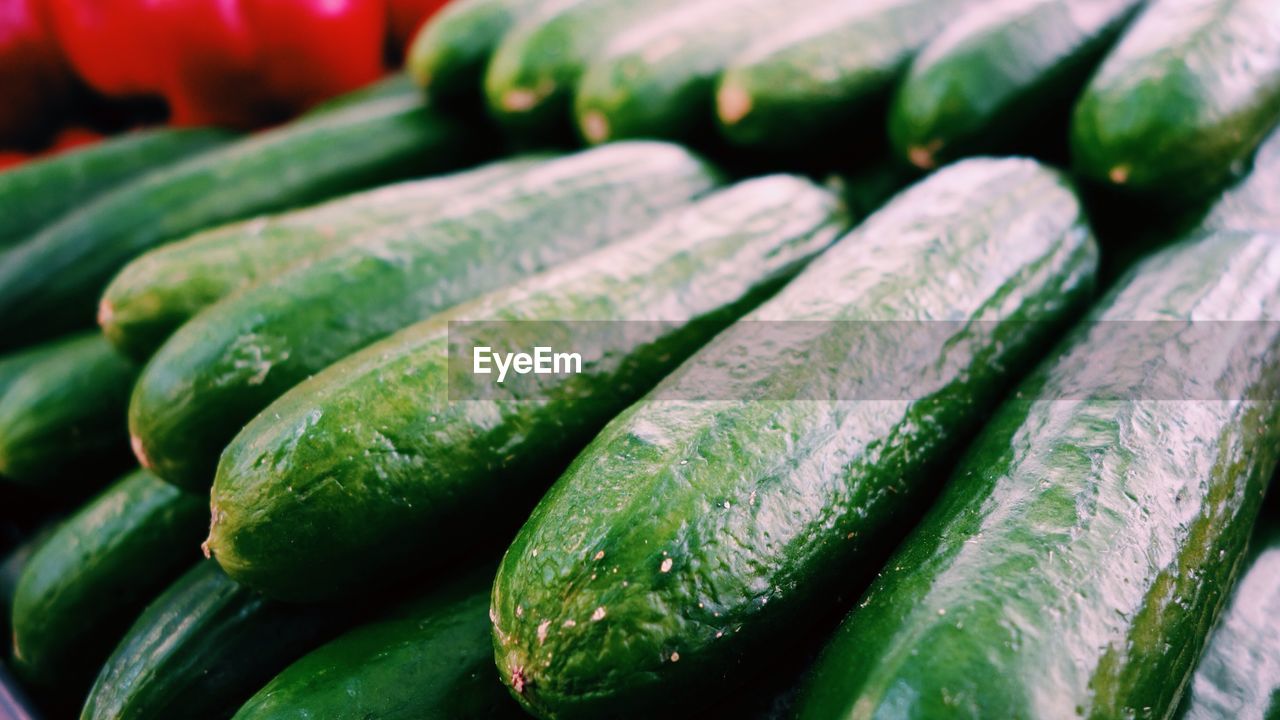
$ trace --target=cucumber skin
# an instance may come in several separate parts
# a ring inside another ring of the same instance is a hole
[[[351,630],[293,663],[249,700],[236,714],[233,720],[311,720],[317,718],[359,718],[363,720],[481,720],[526,717],[497,680],[492,664],[487,612],[492,566],[409,603],[388,617]]]
[[[724,401],[706,402],[698,395],[698,377],[745,377],[732,397],[775,398],[793,388],[823,388],[823,372],[800,373],[790,357],[805,357],[810,367],[840,367],[854,340],[842,337],[764,353],[756,340],[738,341],[732,327],[663,382],[660,401],[641,401],[614,419],[576,459],[533,512],[501,563],[492,598],[495,658],[500,674],[529,711],[543,718],[586,718],[711,703],[708,677],[727,684],[752,662],[766,662],[781,636],[830,602],[862,553],[874,551],[882,533],[907,514],[959,441],[957,430],[980,420],[1004,389],[1000,371],[982,373],[978,367],[1019,367],[1048,332],[1087,299],[1098,254],[1067,181],[1030,160],[969,160],[944,170],[900,195],[834,246],[770,301],[735,326],[754,320],[996,319],[1010,320],[989,333],[956,333],[985,348],[983,357],[940,378],[936,396],[877,418],[874,403]],[[860,457],[866,451],[881,460],[855,472],[837,458]],[[790,488],[780,472],[806,479],[804,489]],[[934,278],[947,272],[952,281],[941,285]],[[943,296],[922,298],[932,288]]]
[[[1103,185],[1128,189],[1133,193],[1179,201],[1206,196],[1229,180],[1237,164],[1245,160],[1280,118],[1280,18],[1280,6],[1270,0],[1162,0],[1149,5],[1110,54],[1078,102],[1073,115],[1071,141],[1074,168],[1078,174]],[[1217,99],[1209,93],[1228,95]]]
[[[127,133],[90,146],[34,162],[0,173],[0,248],[16,244],[79,205],[129,179],[156,168],[211,149],[234,138],[230,132],[208,128],[191,129],[158,129]]]
[[[417,85],[423,88],[433,100],[480,99],[485,70],[500,41],[519,20],[536,12],[548,0],[456,0],[449,3],[420,30],[410,46],[406,62],[406,69]]]
[[[729,62],[717,84],[715,110],[722,134],[732,145],[785,151],[816,137],[832,137],[869,117],[878,117],[888,104],[890,91],[918,50],[969,7],[981,4],[972,0],[895,0],[880,3],[884,8],[865,13],[862,3],[835,2],[817,6],[774,33],[766,33]]]
[[[999,6],[999,11],[969,13],[928,44],[915,59],[890,104],[889,134],[896,153],[904,160],[926,171],[966,155],[1007,150],[1057,114],[1069,114],[1069,105],[1143,0],[1029,0]]]
[[[1217,720],[1221,718],[1258,719],[1280,717],[1280,676],[1277,672],[1277,639],[1280,635],[1280,546],[1280,529],[1265,508],[1250,542],[1249,554],[1218,624],[1209,638],[1177,716],[1181,720]]]
[[[178,576],[184,567],[200,559],[199,540],[207,519],[207,501],[202,497],[185,493],[140,469],[122,478],[61,524],[31,557],[17,585],[13,607],[13,637],[16,671],[31,683],[69,691],[83,681],[87,685],[102,660],[153,595]]]
[[[576,91],[574,110],[580,134],[591,144],[627,138],[654,137],[686,141],[699,139],[704,129],[710,129],[715,79],[741,44],[793,16],[798,9],[767,0],[695,0],[665,13],[658,14],[616,36],[602,52],[587,63]],[[663,50],[655,59],[655,48]]]
[[[360,105],[365,105],[380,102],[389,98],[410,98],[419,96],[419,89],[410,76],[403,72],[397,72],[360,88],[326,100],[308,109],[301,117],[307,119],[322,116],[329,113]]]
[[[484,189],[486,184],[513,175],[537,160],[531,157],[504,161],[449,176],[401,183],[340,198],[314,207],[222,226],[149,251],[126,265],[107,288],[99,305],[99,323],[108,339],[119,351],[141,362],[150,357],[173,331],[205,307],[230,294],[281,273],[311,257],[347,243],[351,237],[387,225],[406,222],[439,209],[449,198]]]
[[[572,138],[572,114],[576,87],[586,65],[617,35],[633,25],[654,17],[662,18],[667,9],[678,5],[682,0],[647,0],[640,4],[632,0],[561,0],[544,4],[540,11],[514,27],[500,42],[487,69],[484,80],[484,91],[490,113],[513,139],[523,144],[555,142]]]
[[[504,537],[515,528],[560,467],[612,417],[738,314],[761,299],[802,262],[827,245],[844,223],[835,197],[805,181],[781,175],[727,189],[625,241],[411,327],[335,365],[295,388],[249,423],[224,451],[212,493],[214,516],[207,547],[233,578],[285,600],[306,601],[353,593],[404,574],[403,568],[442,563],[479,533]],[[634,323],[612,321],[598,337],[547,328],[538,342],[583,353],[583,372],[567,380],[548,380],[518,394],[524,403],[502,398],[493,404],[448,401],[450,320],[663,320],[674,324],[660,331],[650,324],[631,334]]]
[[[29,349],[0,360],[0,477],[50,495],[69,494],[102,480],[102,472],[127,467],[124,415],[131,387],[140,369],[135,364],[119,355],[96,333],[82,333]]]
[[[532,174],[515,178],[458,207],[447,219],[432,218],[346,247],[211,306],[176,332],[151,360],[136,385],[128,413],[135,454],[165,480],[201,493],[209,487],[222,448],[252,417],[295,384],[362,347],[446,308],[572,258],[652,221],[660,213],[712,188],[717,179],[715,171],[686,150],[667,144],[638,143],[585,152],[550,162]]]
[[[1253,159],[1250,172],[1240,181],[1222,193],[1204,217],[1200,218],[1198,228],[1206,230],[1250,230],[1280,232],[1280,128],[1263,141]]]
[[[1280,251],[1275,236],[1224,233],[1191,238],[1142,262],[1090,315],[1096,322],[1081,326],[996,414],[955,472],[941,499],[893,558],[825,649],[801,706],[800,718],[938,717],[1170,717],[1237,572],[1262,495],[1280,450],[1280,413],[1259,403],[1126,401],[1072,391],[1072,402],[1061,402],[1061,388],[1098,380],[1097,358],[1131,331],[1105,321],[1189,318],[1226,320],[1241,306],[1273,317],[1280,306]],[[1227,369],[1250,378],[1246,397],[1276,398],[1277,381],[1264,375],[1275,370],[1280,338],[1273,330],[1258,364]],[[1127,349],[1125,370],[1149,371],[1166,346]],[[1196,467],[1216,470],[1207,478]]]
[[[126,262],[147,249],[214,225],[272,211],[283,210],[388,181],[458,166],[472,154],[470,133],[459,124],[425,110],[420,100],[392,98],[280,127],[145,175],[95,199],[23,242],[0,253],[0,345],[12,346],[92,325],[99,295],[112,277]]]
[[[213,561],[201,561],[147,606],[102,668],[82,712],[81,720],[168,720],[179,717],[189,720],[212,720],[230,716],[237,707],[287,665],[336,634],[348,619],[348,609],[322,606],[291,606],[273,602],[231,581]]]

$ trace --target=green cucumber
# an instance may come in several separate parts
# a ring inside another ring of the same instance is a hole
[[[84,333],[28,349],[0,360],[0,477],[55,496],[100,481],[103,472],[125,466],[127,441],[124,422],[129,392],[140,369],[118,353],[97,333]]]
[[[1069,115],[1069,108],[1100,61],[1143,0],[1008,0],[967,14],[924,47],[912,63],[890,104],[889,135],[898,156],[921,169],[930,169],[970,154],[1011,150],[1047,127],[1057,130],[1056,117]]]
[[[352,91],[333,97],[318,104],[307,110],[301,117],[306,118],[318,117],[328,113],[349,108],[353,106],[376,103],[389,98],[403,98],[416,97],[419,93],[418,87],[407,73],[399,72]]]
[[[233,578],[285,600],[312,600],[341,595],[403,575],[407,568],[445,562],[472,537],[506,536],[560,468],[600,427],[734,317],[759,300],[808,257],[828,244],[844,224],[838,201],[828,192],[793,176],[770,176],[725,189],[622,242],[413,326],[338,363],[291,391],[249,423],[224,451],[212,492],[213,519],[208,548]],[[449,375],[451,322],[495,319],[522,325],[476,330],[477,341],[494,336],[490,346],[503,348],[524,340],[581,355],[582,373],[541,377],[535,386],[486,403],[451,401],[449,384],[467,379]]]
[[[286,125],[145,175],[96,198],[20,244],[0,253],[0,345],[13,345],[92,324],[99,295],[113,275],[128,261],[147,249],[220,223],[306,204],[384,182],[460,165],[470,154],[470,130],[425,109],[419,99],[393,98]]]
[[[526,144],[569,137],[572,133],[572,115],[574,91],[585,65],[615,37],[629,27],[652,18],[663,18],[682,0],[560,0],[548,4],[538,13],[515,27],[500,43],[486,72],[484,86],[490,112],[510,135]]]
[[[311,208],[226,225],[150,251],[125,266],[106,289],[99,307],[99,322],[110,342],[123,352],[141,361],[150,356],[177,327],[207,306],[237,290],[281,273],[287,268],[313,256],[348,243],[352,237],[422,217],[448,207],[449,200],[485,190],[490,183],[517,175],[537,161],[535,156],[504,161],[449,176],[405,182],[333,200]]]
[[[1280,130],[1276,130],[1264,141],[1254,156],[1249,173],[1241,180],[1222,193],[1199,223],[1199,227],[1208,230],[1252,230],[1280,232]]]
[[[43,541],[52,534],[53,524],[42,527],[17,545],[9,549],[0,561],[0,629],[3,633],[2,637],[12,637],[10,633],[10,625],[13,602],[19,579],[28,562]],[[0,660],[3,660],[12,648],[7,648],[5,653],[0,653]]]
[[[278,396],[302,380],[361,347],[446,308],[582,254],[648,224],[663,211],[685,203],[714,186],[718,175],[706,163],[680,147],[656,143],[631,143],[612,146],[552,160],[455,205],[444,217],[436,214],[368,236],[213,305],[178,330],[154,356],[138,381],[128,413],[136,456],[163,479],[202,492],[211,484],[219,453],[239,429]]]
[[[729,61],[715,91],[715,110],[723,136],[736,145],[783,151],[818,137],[833,137],[873,118],[878,130],[891,90],[919,49],[967,9],[981,6],[980,0],[878,0],[858,2],[835,0],[795,14],[797,18],[758,38]]]
[[[1135,193],[1178,202],[1206,196],[1224,184],[1280,119],[1280,4],[1270,0],[1161,0],[1150,4],[1120,41],[1081,96],[1073,116],[1071,137],[1074,168],[1079,174],[1105,186],[1126,188]]]
[[[1178,715],[1181,720],[1259,719],[1280,717],[1280,529],[1272,516],[1260,520],[1251,538],[1249,556],[1242,566],[1240,577],[1197,666]]]
[[[824,651],[802,704],[801,718],[944,717],[958,718],[1166,718],[1172,713],[1236,575],[1265,487],[1280,455],[1280,325],[1280,237],[1226,231],[1191,238],[1140,263],[997,412],[954,473],[942,497],[878,577]]]
[[[979,159],[952,165],[904,192],[826,252],[774,298],[730,328],[599,433],[543,498],[508,550],[498,572],[492,599],[495,657],[501,675],[528,710],[543,718],[593,718],[629,713],[655,718],[670,708],[720,701],[738,676],[768,665],[780,644],[837,596],[865,553],[873,553],[893,527],[909,518],[967,432],[1000,398],[1010,378],[1087,297],[1098,255],[1077,199],[1065,178],[1033,161]],[[937,346],[898,353],[930,328],[941,328]]]
[[[445,101],[471,97],[480,98],[485,70],[500,41],[519,20],[537,13],[540,8],[557,0],[453,0],[419,30],[409,49],[406,64],[407,71],[417,84],[425,89],[429,97]]]
[[[101,669],[82,712],[81,720],[171,720],[210,720],[229,717],[235,709],[285,667],[336,634],[349,619],[349,609],[324,606],[295,606],[274,602],[230,580],[214,562],[202,561],[183,575],[144,610]]]
[[[232,133],[215,129],[171,129],[165,128],[128,133],[89,146],[28,163],[0,174],[0,248],[17,244],[56,219],[93,198],[147,171],[211,149],[232,138]]]
[[[13,607],[13,641],[16,670],[30,683],[69,690],[92,680],[95,671],[144,606],[159,591],[200,558],[199,540],[207,522],[207,499],[186,493],[139,469],[119,480],[62,523],[31,557],[17,585]]]
[[[612,140],[641,137],[659,137],[684,140],[699,139],[713,114],[713,85],[716,77],[743,44],[772,30],[798,12],[807,12],[812,0],[797,5],[766,0],[695,0],[654,16],[617,35],[586,67],[577,88],[574,110],[581,135],[590,143],[597,144]]]
[[[489,567],[404,605],[389,617],[355,628],[293,663],[255,695],[234,715],[235,720],[309,720],[317,718],[359,718],[363,720],[481,720],[525,717],[497,679],[492,666],[487,609],[493,569]]]

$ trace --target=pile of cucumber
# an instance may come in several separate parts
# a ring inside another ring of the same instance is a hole
[[[1035,718],[1259,718],[1280,716],[1280,507],[1266,490],[1280,463],[1280,3],[1258,0],[454,0],[419,32],[403,74],[247,138],[211,128],[142,131],[0,174],[0,610],[11,643],[0,656],[0,714],[35,720],[219,720],[737,717],[754,719]],[[479,349],[572,351],[576,368],[492,379],[470,363]]]

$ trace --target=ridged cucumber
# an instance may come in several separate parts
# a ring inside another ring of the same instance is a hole
[[[1280,528],[1273,517],[1263,517],[1251,538],[1249,556],[1242,566],[1240,578],[1197,666],[1178,715],[1181,720],[1219,720],[1226,717],[1241,720],[1260,720],[1280,717]]]
[[[714,81],[729,60],[745,43],[772,30],[794,14],[808,12],[814,0],[805,0],[799,3],[779,3],[772,0],[694,0],[654,16],[617,35],[586,67],[576,91],[575,112],[580,134],[593,145],[616,139],[651,137],[688,140],[697,139],[701,132],[712,128]]]
[[[930,169],[966,155],[1020,149],[1030,135],[1058,129],[1057,117],[1066,115],[1089,76],[1143,0],[1008,0],[967,13],[924,48],[912,63],[890,106],[889,134],[897,155],[919,168]]]
[[[248,701],[235,715],[235,720],[306,720],[322,718],[359,718],[363,720],[482,720],[526,717],[505,691],[493,671],[487,612],[492,566],[403,606],[389,617],[354,629],[294,662]]]
[[[1264,489],[1280,454],[1280,282],[1280,243],[1275,236],[1229,233],[1193,237],[1140,263],[999,410],[957,468],[943,496],[892,559],[826,648],[801,707],[801,718],[939,717],[968,718],[1166,718],[1173,711],[1239,568]]]
[[[501,41],[486,72],[485,91],[490,112],[513,138],[527,144],[571,138],[574,91],[585,65],[615,36],[631,26],[656,16],[660,18],[682,0],[561,0],[548,4],[519,24]]]
[[[1061,321],[1083,303],[1090,289],[1098,254],[1077,199],[1063,176],[1032,161],[979,159],[950,166],[904,192],[825,253],[775,297],[719,336],[642,400],[614,419],[577,458],[538,505],[509,548],[497,574],[492,601],[496,663],[513,693],[532,713],[545,718],[589,718],[628,714],[657,717],[667,709],[721,701],[737,676],[768,665],[774,647],[832,601],[862,556],[885,541],[884,532],[910,516],[966,433],[1000,398],[1013,374],[1036,353]],[[932,327],[938,344],[896,354]]]
[[[715,110],[724,136],[733,144],[776,150],[849,131],[850,126],[882,128],[883,116],[892,88],[920,48],[968,8],[982,6],[978,0],[878,0],[858,2],[835,0],[791,14],[796,17],[741,49],[727,65],[717,87]]]
[[[103,473],[126,467],[128,456],[124,417],[130,390],[140,368],[119,354],[97,333],[84,333],[31,348],[0,360],[0,477],[58,496],[103,481]]]
[[[349,593],[369,584],[401,576],[406,568],[442,562],[478,534],[501,535],[514,528],[559,468],[608,420],[800,264],[829,243],[843,225],[838,203],[830,193],[794,176],[770,176],[723,190],[622,242],[423,322],[340,362],[294,389],[248,424],[223,453],[212,495],[213,517],[208,548],[233,578],[286,600],[310,600]],[[500,348],[532,334],[537,344],[580,353],[581,373],[540,377],[536,386],[484,403],[452,402],[449,395],[450,322],[494,320],[536,323],[530,331],[477,331]]]
[[[310,257],[350,242],[353,237],[427,216],[447,206],[451,199],[463,200],[467,194],[485,191],[489,184],[511,177],[537,163],[536,156],[503,161],[454,175],[402,183],[333,200],[311,208],[236,223],[199,233],[185,240],[152,250],[131,262],[110,282],[99,306],[99,323],[110,342],[123,352],[141,361],[149,357],[177,327],[195,315],[199,310],[238,290],[280,273]]]
[[[98,298],[111,277],[128,261],[147,249],[217,224],[310,203],[391,180],[459,166],[472,155],[470,130],[425,109],[418,99],[396,98],[357,106],[287,125],[147,174],[98,197],[22,243],[0,253],[0,345],[10,346],[92,324]]]
[[[188,571],[147,607],[103,666],[81,714],[82,720],[212,720],[229,717],[237,707],[289,664],[338,633],[349,620],[347,609],[324,606],[294,606],[273,602],[230,580],[214,562],[204,561]]]
[[[462,97],[481,98],[485,69],[500,41],[516,23],[554,0],[455,0],[448,4],[421,29],[411,45],[406,62],[407,71],[418,85],[426,89],[428,96],[434,99],[453,100]]]
[[[200,492],[209,488],[221,449],[247,421],[290,387],[361,347],[446,308],[601,246],[650,223],[663,211],[685,203],[714,186],[718,174],[697,157],[677,146],[654,143],[617,144],[551,161],[455,205],[444,218],[435,215],[367,237],[211,306],[176,332],[154,356],[136,386],[128,414],[134,447],[141,463],[169,481]]]
[[[1072,161],[1077,172],[1093,181],[1175,201],[1202,197],[1224,184],[1280,119],[1280,4],[1270,0],[1161,0],[1151,3],[1130,28],[1083,93],[1072,120]]]
[[[66,691],[83,690],[112,648],[150,599],[200,558],[198,543],[207,521],[207,502],[205,497],[187,494],[140,469],[119,480],[61,524],[31,557],[17,585],[13,608],[13,642],[16,670],[29,682]]]
[[[214,129],[155,129],[125,134],[90,146],[32,162],[0,174],[0,248],[16,244],[77,206],[141,173],[210,149],[232,138],[232,133]]]

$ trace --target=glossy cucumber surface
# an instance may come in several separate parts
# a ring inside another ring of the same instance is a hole
[[[800,718],[940,717],[973,718],[1003,717],[1164,718],[1171,715],[1237,575],[1262,494],[1280,456],[1280,323],[1280,247],[1275,236],[1228,232],[1193,237],[1140,263],[999,410],[959,465],[942,497],[882,572],[828,645],[801,704]]]
[[[1066,178],[1032,161],[980,159],[954,165],[903,192],[815,261],[775,297],[725,331],[595,437],[538,505],[506,553],[493,589],[494,655],[503,679],[530,712],[545,718],[588,718],[633,713],[657,716],[668,710],[723,701],[738,671],[767,667],[777,647],[835,599],[844,580],[897,523],[912,517],[921,494],[927,496],[970,426],[982,420],[1024,366],[1052,339],[1054,329],[1083,305],[1091,287],[1098,253],[1076,197]]]
[[[389,582],[492,537],[507,537],[559,469],[603,425],[736,316],[758,302],[837,235],[845,221],[832,194],[794,176],[773,176],[746,182],[715,194],[620,242],[411,327],[348,358],[296,387],[247,425],[223,453],[212,494],[214,517],[208,545],[213,555],[234,578],[284,599],[309,600],[355,592],[367,585]],[[479,377],[457,369],[455,343],[512,350],[526,343],[576,352],[581,356],[580,373],[524,376],[530,379],[492,397]],[[453,326],[464,321],[498,321],[494,326]],[[476,389],[461,395],[452,383]]]

